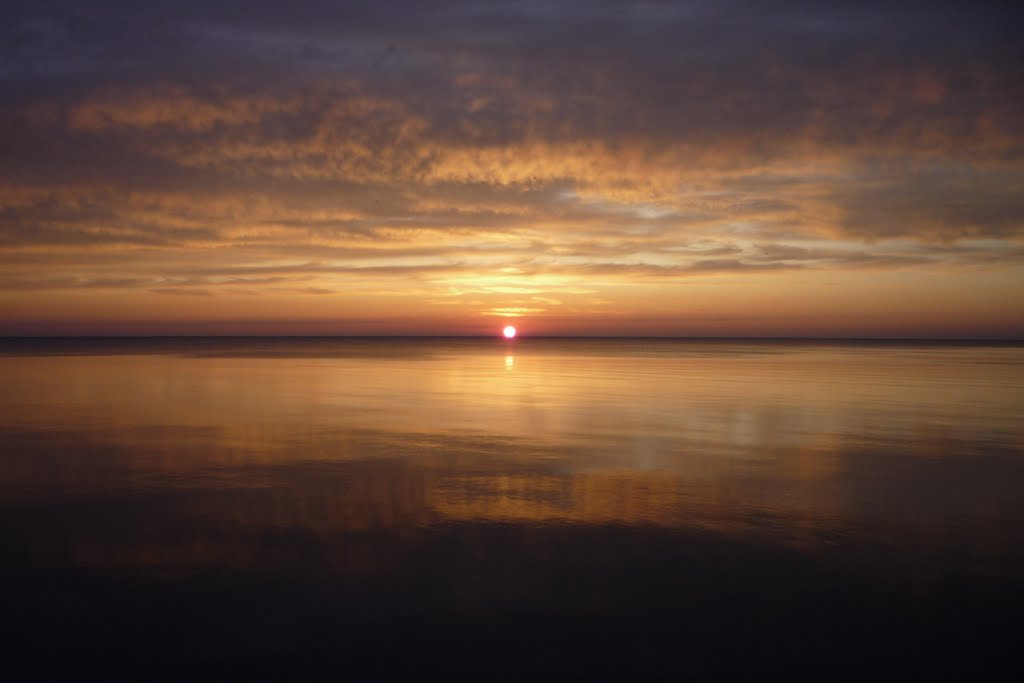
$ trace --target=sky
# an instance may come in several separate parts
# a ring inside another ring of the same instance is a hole
[[[1024,11],[1009,3],[758,0],[608,2],[603,0],[511,1],[177,0],[170,2],[7,0],[0,9],[0,335],[99,334],[495,334],[510,322],[526,335],[775,336],[1024,338]]]

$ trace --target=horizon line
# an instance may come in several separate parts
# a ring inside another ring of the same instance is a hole
[[[126,334],[64,334],[0,335],[0,341],[37,340],[203,339],[492,339],[511,344],[528,339],[549,340],[654,340],[677,341],[794,341],[903,342],[977,342],[1024,343],[1024,337],[891,336],[820,336],[763,335],[755,336],[731,335],[533,335],[520,335],[510,340],[494,334],[275,334]]]

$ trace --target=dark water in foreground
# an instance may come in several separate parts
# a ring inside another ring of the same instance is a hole
[[[1024,347],[1011,345],[566,340],[331,340],[0,340],[0,532],[4,660],[42,674],[83,672],[268,675],[473,673],[481,678],[629,676],[792,672],[833,678],[895,671],[987,676],[1024,673],[1018,647],[1024,612]]]

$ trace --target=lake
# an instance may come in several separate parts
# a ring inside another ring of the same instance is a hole
[[[93,670],[135,675],[169,671],[180,675],[471,674],[482,678],[809,674],[827,676],[898,671],[997,677],[1024,673],[1018,646],[1024,591],[1024,346],[1010,343],[618,339],[268,338],[0,340],[0,532],[4,657],[45,675]]]

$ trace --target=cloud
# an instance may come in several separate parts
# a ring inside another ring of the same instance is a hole
[[[158,294],[177,296],[181,295],[188,296],[212,296],[213,293],[205,289],[181,288],[153,288],[148,291]]]
[[[835,203],[842,213],[840,224],[846,232],[870,238],[916,235],[937,239],[1020,237],[1024,231],[1024,168],[1011,165],[1007,168],[976,168],[968,166],[945,166],[918,168],[882,169],[875,173],[869,181],[834,188]]]
[[[6,291],[94,289],[217,293],[235,290],[300,294],[340,292],[357,281],[376,291],[398,291],[404,278],[437,300],[455,279],[463,289],[513,297],[537,289],[536,279],[562,277],[561,287],[591,290],[587,278],[620,283],[789,272],[1018,266],[1024,237],[1024,50],[1014,30],[1023,12],[997,3],[857,3],[653,2],[627,4],[587,1],[500,3],[336,2],[301,0],[288,5],[191,1],[127,5],[99,0],[85,14],[68,2],[15,3],[0,10],[0,258]],[[487,300],[493,309],[531,307]]]

